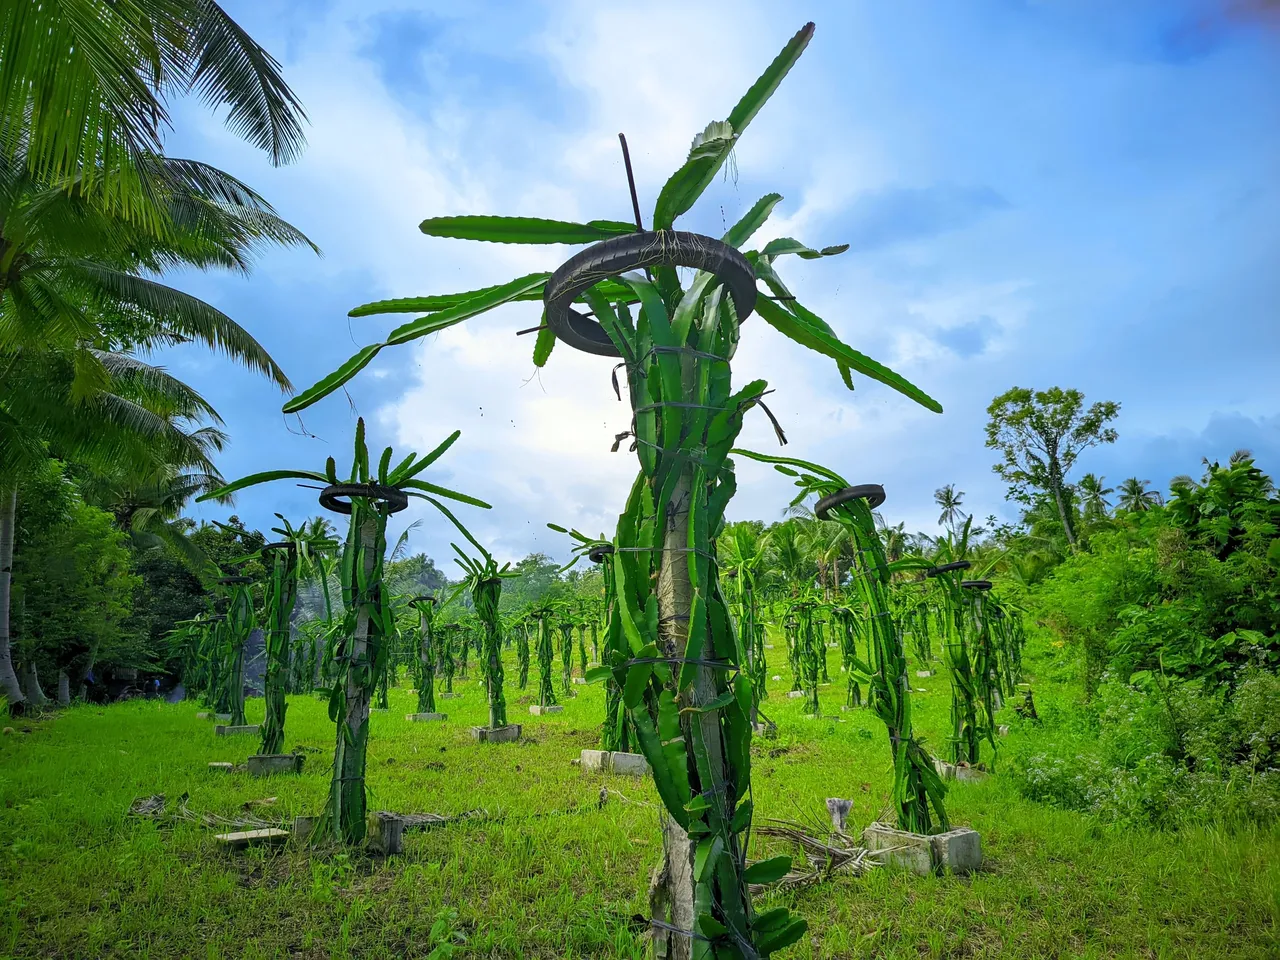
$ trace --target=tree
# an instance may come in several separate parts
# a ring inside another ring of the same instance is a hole
[[[41,469],[28,475],[21,488],[22,496],[33,506],[21,516],[14,559],[16,610],[13,626],[29,694],[39,701],[38,672],[59,678],[60,700],[66,699],[101,658],[124,667],[151,667],[161,662],[164,650],[125,628],[138,578],[134,574],[126,535],[115,528],[110,514],[85,503],[63,465],[48,459]]]
[[[147,449],[147,441],[171,431],[173,417],[155,402],[157,382],[172,399],[177,382],[135,359],[128,350],[187,340],[203,342],[269,374],[285,389],[289,382],[259,344],[217,310],[146,276],[179,265],[247,269],[254,249],[265,243],[309,243],[243,183],[204,164],[161,156],[167,97],[194,91],[212,108],[227,106],[230,127],[283,163],[302,147],[302,108],[278,74],[278,64],[211,0],[142,0],[105,4],[50,0],[42,3],[9,3],[0,8],[0,366],[0,624],[0,689],[17,710],[23,699],[13,674],[9,644],[12,552],[17,501],[15,479],[53,443],[65,455],[154,467],[165,460]],[[122,460],[122,448],[132,448],[134,459]],[[133,380],[131,394],[118,381]]]
[[[1081,503],[1083,515],[1086,520],[1095,521],[1106,518],[1111,504],[1106,498],[1110,494],[1115,493],[1114,488],[1104,486],[1105,477],[1099,477],[1092,473],[1085,473],[1077,485],[1077,489]]]
[[[964,492],[955,490],[955,484],[947,484],[933,492],[935,503],[941,510],[938,523],[954,535],[957,520],[965,516],[960,509],[963,502]]]
[[[1120,485],[1120,499],[1115,508],[1138,513],[1159,506],[1166,501],[1157,490],[1147,490],[1152,480],[1140,480],[1134,476],[1130,476],[1128,480],[1124,480]]]
[[[167,462],[212,473],[209,435],[188,428],[213,410],[198,394],[160,369],[136,362],[120,365],[107,383],[100,383],[86,395],[78,395],[72,384],[76,376],[72,360],[60,352],[19,350],[7,357],[6,377],[0,379],[0,687],[11,708],[19,711],[24,698],[13,669],[9,642],[14,538],[17,520],[18,480],[44,462],[49,450],[63,457],[76,456],[98,465],[117,464],[144,474]]]
[[[882,541],[887,560],[891,563],[900,560],[909,549],[909,538],[905,531],[905,520],[891,527],[880,513],[876,512],[874,516],[875,524]]]
[[[1121,406],[1113,401],[1097,401],[1085,409],[1083,393],[1054,387],[1042,392],[1015,387],[994,399],[988,408],[989,421],[986,427],[986,446],[1000,452],[1002,459],[992,470],[1011,486],[1006,497],[1030,505],[1034,491],[1046,492],[1056,506],[1068,544],[1075,550],[1077,540],[1068,500],[1068,489],[1065,478],[1082,452],[1090,447],[1115,441],[1117,432],[1106,425],[1118,415]]]
[[[1123,481],[1119,489],[1120,498],[1117,504],[1117,509],[1133,512],[1140,512],[1148,510],[1153,506],[1162,505],[1163,499],[1159,491],[1150,491],[1146,489],[1150,481],[1132,477]]]
[[[42,180],[61,185],[76,182],[132,219],[146,219],[151,210],[150,193],[155,184],[145,160],[162,151],[164,130],[171,124],[167,106],[170,97],[194,93],[214,111],[227,107],[226,123],[236,134],[268,152],[276,165],[293,159],[303,147],[305,115],[299,101],[280,76],[278,63],[212,0],[131,0],[127,3],[79,3],[72,0],[45,0],[39,3],[7,3],[0,7],[0,156],[14,160]]]

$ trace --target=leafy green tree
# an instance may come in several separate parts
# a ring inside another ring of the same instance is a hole
[[[184,655],[189,651],[174,646],[170,635],[182,621],[189,621],[201,613],[209,613],[209,597],[207,589],[185,560],[164,543],[140,551],[134,544],[133,571],[140,581],[134,591],[131,611],[121,630],[136,646],[153,652],[153,658],[168,674],[182,676]],[[188,685],[189,693],[197,688]]]
[[[71,357],[48,350],[19,350],[6,356],[0,349],[0,361],[6,363],[5,376],[0,379],[0,687],[12,710],[21,711],[24,697],[12,668],[9,638],[14,539],[18,513],[18,481],[27,473],[40,468],[50,452],[98,465],[113,463],[145,475],[165,463],[212,472],[209,435],[191,427],[212,410],[202,397],[160,369],[131,361],[116,371],[108,384],[101,383],[80,396],[71,387],[76,375]],[[0,302],[0,329],[6,315]]]
[[[149,643],[151,637],[140,637],[124,629],[139,579],[133,572],[127,537],[115,527],[111,515],[85,503],[60,464],[48,460],[44,469],[28,477],[21,490],[33,507],[24,513],[18,532],[20,546],[14,557],[18,615],[15,619],[17,644],[29,682],[27,693],[38,696],[37,668],[58,679],[59,699],[65,702],[98,663],[134,668],[155,668],[163,659],[161,649]]]
[[[1107,424],[1118,415],[1121,406],[1113,401],[1099,401],[1085,408],[1083,393],[1054,387],[1044,391],[1014,387],[993,399],[987,410],[986,446],[1000,452],[1002,459],[992,469],[1011,486],[1007,498],[1030,504],[1034,491],[1042,491],[1050,497],[1058,512],[1068,544],[1074,550],[1077,543],[1066,477],[1083,451],[1094,446],[1115,441],[1118,433]]]

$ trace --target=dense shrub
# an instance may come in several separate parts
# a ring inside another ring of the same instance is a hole
[[[1175,827],[1196,823],[1227,824],[1270,821],[1280,816],[1280,677],[1268,670],[1249,666],[1235,678],[1234,691],[1202,681],[1147,681],[1132,685],[1107,676],[1089,705],[1072,707],[1067,699],[1060,708],[1042,710],[1043,723],[1011,743],[1006,770],[1024,796],[1062,808],[1090,812],[1112,824]]]

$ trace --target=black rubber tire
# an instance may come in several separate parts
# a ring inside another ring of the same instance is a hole
[[[569,259],[556,270],[544,288],[546,322],[557,338],[574,348],[594,355],[616,357],[621,355],[599,322],[572,310],[572,302],[585,290],[604,279],[617,277],[630,270],[656,266],[690,267],[715,274],[728,289],[741,324],[754,310],[757,293],[754,272],[749,261],[736,249],[716,239],[698,234],[676,231],[646,231],[611,238],[588,247]]]
[[[614,553],[616,548],[611,544],[604,543],[593,545],[588,552],[588,556],[591,561],[598,564],[603,563],[605,557]]]
[[[848,487],[820,499],[815,506],[815,513],[819,520],[829,520],[829,511],[839,505],[854,499],[865,499],[869,508],[874,509],[883,504],[886,498],[884,488],[878,484],[863,484],[855,486]]]
[[[401,512],[408,507],[408,496],[398,488],[379,485],[375,483],[363,484],[342,483],[331,485],[323,489],[319,496],[320,505],[333,512],[348,515],[352,513],[351,502],[338,499],[340,497],[362,497],[387,503],[389,514]]]
[[[966,580],[961,582],[962,588],[984,591],[992,590],[992,582],[988,580]]]
[[[424,602],[428,602],[432,605],[438,605],[438,598],[430,595],[423,595],[411,598],[410,603]]]
[[[972,566],[971,562],[965,560],[961,560],[931,568],[925,572],[928,577],[935,577],[942,573],[968,569]]]

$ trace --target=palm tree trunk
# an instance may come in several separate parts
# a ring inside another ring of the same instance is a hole
[[[25,698],[17,676],[13,668],[10,638],[10,617],[17,495],[16,485],[7,490],[0,489],[0,691],[8,701],[10,712],[21,713]]]

